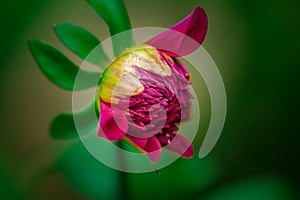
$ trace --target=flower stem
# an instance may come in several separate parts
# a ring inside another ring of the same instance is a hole
[[[121,187],[120,190],[121,188],[120,195],[120,199],[126,200],[130,198],[128,198],[127,187],[128,183],[127,182],[127,176],[126,172],[121,171],[119,172],[120,174],[120,183]],[[119,158],[119,161],[120,169],[124,169],[125,167],[125,161],[123,151],[120,151],[119,156],[118,154]],[[118,146],[123,149],[123,145],[121,140],[119,141],[118,142]]]
[[[155,164],[151,162],[153,168],[157,174],[160,174],[160,171],[156,168]]]

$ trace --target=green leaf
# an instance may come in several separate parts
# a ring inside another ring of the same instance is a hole
[[[119,38],[121,37],[115,38],[113,36],[113,43],[115,55],[118,56],[126,47],[130,47],[132,44],[132,39],[131,32],[127,30],[131,30],[131,26],[129,18],[124,2],[121,0],[87,0],[89,3],[100,17],[105,21],[109,28],[110,34],[111,36],[115,35],[124,31],[127,31],[123,38]]]
[[[109,61],[107,57],[102,48],[97,47],[97,57],[92,57],[88,56],[92,50],[100,44],[99,40],[92,34],[86,30],[78,26],[77,26],[70,24],[59,24],[55,26],[54,27],[55,32],[58,37],[65,45],[67,47],[81,58],[84,59],[92,59],[87,61],[89,61],[97,65],[98,65],[104,62],[108,62]]]
[[[120,179],[120,173],[104,165],[94,158],[85,148],[81,143],[77,143],[65,152],[59,160],[57,165],[59,170],[75,189],[90,199],[120,199],[122,194],[121,192]]]
[[[84,89],[95,86],[95,80],[98,80],[100,75],[99,73],[87,71],[83,70],[78,67],[58,50],[47,42],[40,40],[32,40],[28,42],[29,48],[34,58],[38,65],[41,70],[51,82],[64,89],[69,90],[74,90],[72,89],[79,90]],[[76,88],[73,88],[76,77],[79,71],[81,75],[81,81],[76,84]]]
[[[277,177],[269,177],[253,177],[249,179],[241,181],[238,181],[230,185],[224,186],[216,190],[205,198],[200,199],[209,200],[255,200],[295,200],[297,199],[292,189],[288,183]]]
[[[17,191],[13,184],[13,181],[15,181],[10,178],[12,178],[9,174],[7,169],[8,169],[2,162],[0,158],[0,199],[19,199],[20,197],[20,196]]]
[[[50,126],[50,133],[53,138],[60,139],[69,139],[78,138],[78,135],[73,116],[73,113],[62,113],[55,117]],[[88,133],[97,127],[98,123],[98,121],[95,117],[95,112],[98,117],[99,113],[95,110],[95,104],[93,103],[92,105],[80,112],[74,113],[74,117],[78,120],[77,124],[77,128],[81,127],[80,133]]]
[[[128,188],[131,200],[138,200],[141,196],[145,196],[149,199],[189,199],[188,196],[196,193],[207,188],[213,184],[216,183],[220,175],[220,170],[217,164],[217,161],[211,157],[209,157],[200,160],[196,155],[193,159],[184,159],[182,158],[176,161],[167,167],[160,170],[160,174],[159,175],[154,172],[150,173],[138,174],[128,174],[127,179],[128,183],[133,187]],[[143,180],[143,184],[141,184],[141,180]]]
[[[106,23],[109,27],[109,28],[111,35],[114,35],[127,30],[130,30],[131,28],[130,22],[124,2],[121,0],[87,0],[97,13]]]

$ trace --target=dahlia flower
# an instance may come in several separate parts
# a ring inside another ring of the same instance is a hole
[[[192,96],[188,88],[191,83],[189,73],[177,57],[186,55],[192,52],[201,45],[205,37],[207,30],[207,18],[203,8],[197,7],[189,16],[174,26],[144,43],[134,47],[128,48],[107,67],[101,76],[99,93],[96,99],[100,113],[98,136],[106,139],[112,141],[124,140],[141,152],[146,154],[150,158],[152,162],[156,162],[161,156],[161,149],[164,147],[186,158],[193,157],[194,152],[190,141],[182,133],[178,133],[178,125],[182,122],[189,121],[191,113],[190,109]]]

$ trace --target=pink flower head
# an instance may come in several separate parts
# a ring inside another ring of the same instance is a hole
[[[191,83],[188,71],[184,66],[176,57],[189,54],[199,47],[203,41],[207,30],[207,18],[203,9],[198,6],[192,14],[174,26],[151,39],[144,44],[128,49],[107,67],[100,80],[99,102],[100,112],[100,118],[98,136],[105,138],[110,141],[117,141],[123,139],[131,145],[148,156],[152,162],[156,162],[161,156],[161,149],[164,147],[187,158],[191,158],[194,153],[191,144],[187,138],[181,134],[177,133],[179,123],[190,120],[190,109],[192,96],[188,88]]]

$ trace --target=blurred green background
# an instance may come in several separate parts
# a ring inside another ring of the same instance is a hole
[[[0,199],[161,199],[248,200],[280,200],[299,199],[300,183],[299,140],[299,109],[300,39],[300,3],[296,0],[276,1],[278,0],[252,1],[248,2],[235,0],[221,1],[211,0],[207,1],[185,0],[178,1],[168,0],[161,1],[155,0],[150,1],[124,0],[127,7],[133,28],[144,27],[169,27],[185,17],[198,5],[206,10],[209,21],[209,28],[206,40],[203,45],[213,58],[219,68],[225,84],[228,101],[228,109],[226,123],[220,139],[211,153],[205,159],[179,160],[161,171],[160,176],[154,173],[140,174],[126,174],[109,169],[92,158],[79,143],[74,145],[75,141],[59,141],[50,138],[48,131],[49,124],[55,115],[65,110],[71,109],[71,93],[62,90],[51,84],[39,70],[27,47],[27,40],[38,38],[47,40],[62,50],[77,63],[81,62],[59,42],[51,27],[56,23],[67,22],[82,26],[96,35],[101,41],[110,36],[105,24],[94,12],[85,0],[43,0],[11,1],[5,0],[0,3],[1,72],[0,77],[1,98],[0,173]],[[206,118],[199,131],[205,131]],[[210,100],[206,95],[202,101]]]

